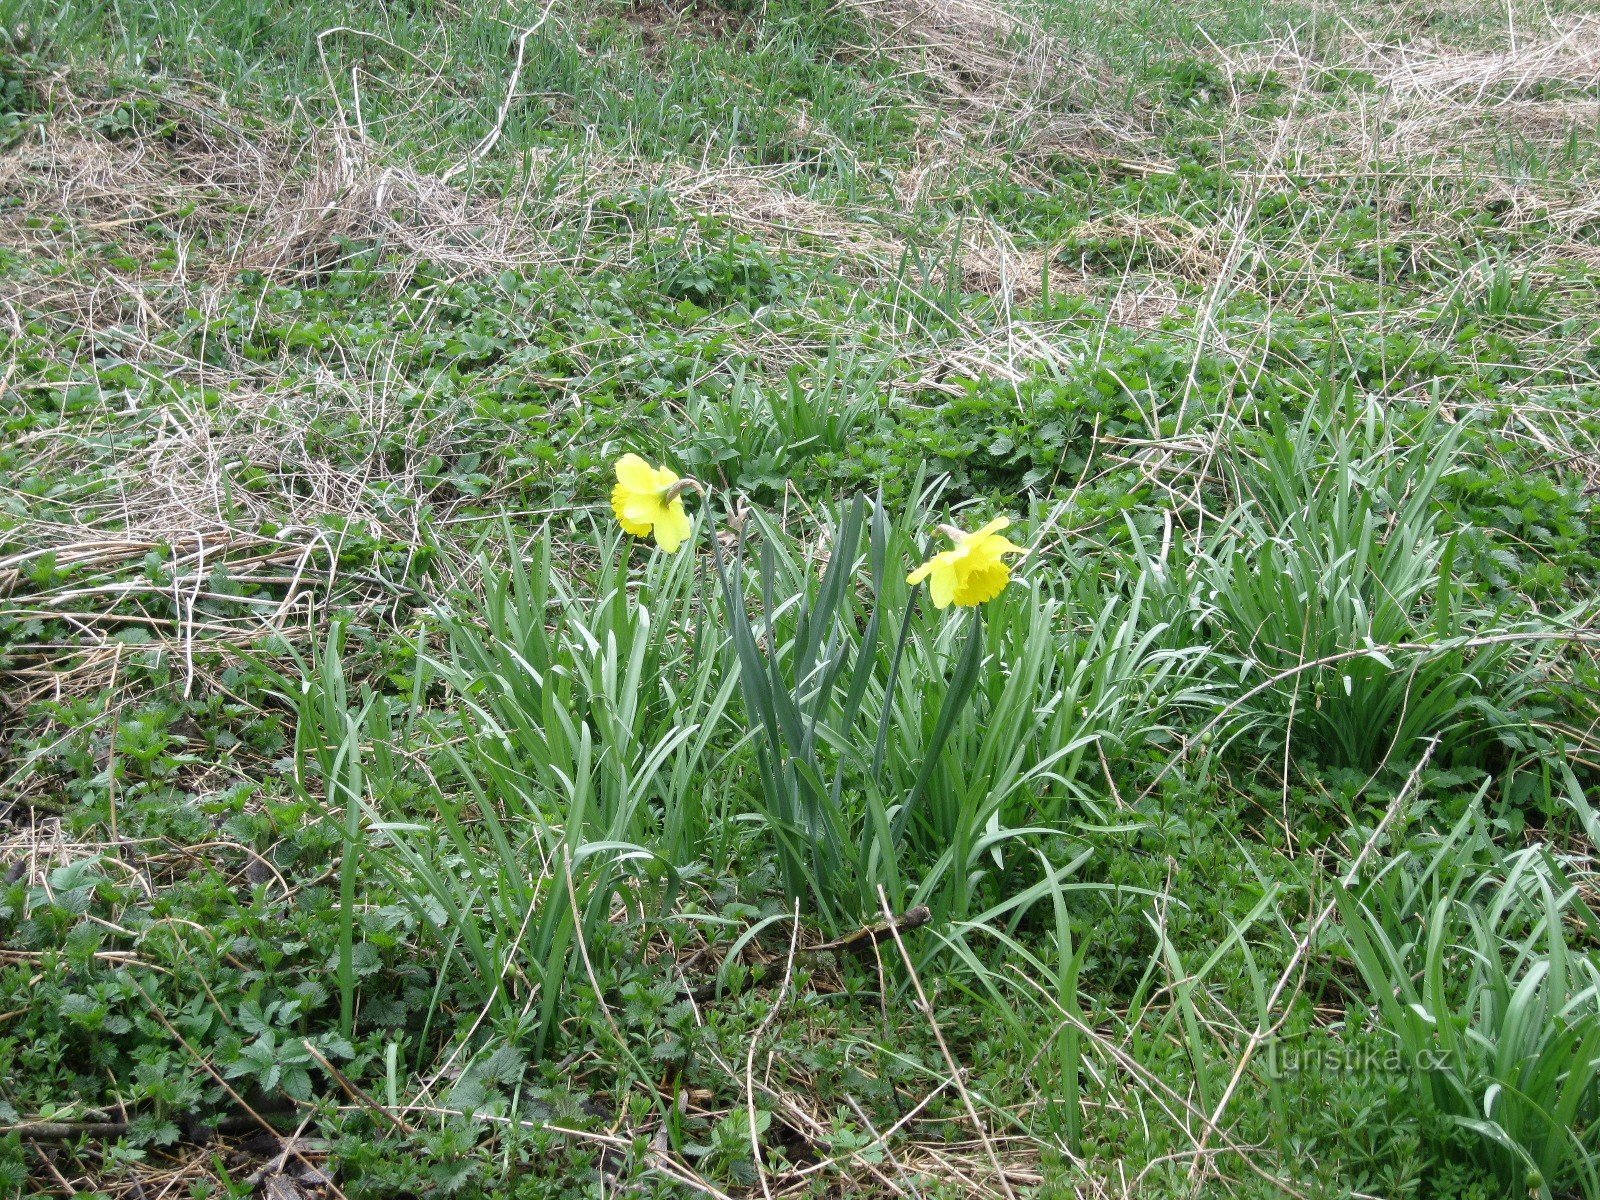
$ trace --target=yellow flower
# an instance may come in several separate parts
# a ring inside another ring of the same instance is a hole
[[[611,499],[613,510],[623,529],[634,536],[644,537],[652,533],[663,550],[674,553],[690,533],[691,524],[681,497],[683,491],[698,486],[694,480],[683,480],[667,467],[653,468],[639,456],[630,452],[615,463],[616,482]]]
[[[1003,561],[1003,555],[1024,553],[1024,549],[1012,543],[998,532],[1010,525],[1009,518],[998,517],[970,535],[949,525],[939,527],[955,544],[953,549],[937,553],[908,576],[908,583],[915,585],[931,577],[931,594],[934,603],[940,610],[954,603],[960,606],[976,606],[994,598],[1008,585],[1011,567]]]

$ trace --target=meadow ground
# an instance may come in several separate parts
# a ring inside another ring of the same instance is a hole
[[[115,1197],[978,1196],[1600,1199],[1600,970],[1596,582],[1600,574],[1600,20],[1577,0],[1081,0],[338,0],[0,0],[0,1194]],[[907,572],[994,516],[1026,552],[994,601],[940,609]],[[608,497],[626,452],[700,480],[677,553],[619,531]]]

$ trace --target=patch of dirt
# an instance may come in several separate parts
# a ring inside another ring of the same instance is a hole
[[[658,57],[669,44],[686,40],[701,42],[731,40],[740,34],[748,20],[747,15],[725,6],[700,0],[633,0],[625,17],[639,32],[644,53],[648,59]]]

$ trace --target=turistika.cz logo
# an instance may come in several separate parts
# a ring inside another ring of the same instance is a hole
[[[1401,1074],[1413,1070],[1433,1070],[1444,1066],[1443,1052],[1422,1051],[1415,1061],[1406,1060],[1395,1045],[1357,1045],[1324,1043],[1312,1045],[1276,1038],[1267,1045],[1266,1065],[1269,1076],[1275,1079],[1306,1073],[1359,1075]]]

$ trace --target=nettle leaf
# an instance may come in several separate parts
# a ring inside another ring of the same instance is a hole
[[[305,980],[295,985],[293,993],[303,1010],[309,1011],[315,1009],[327,1000],[329,994],[326,988],[314,980]]]
[[[179,1140],[180,1132],[176,1124],[151,1114],[146,1114],[135,1118],[130,1122],[126,1136],[129,1143],[135,1146],[157,1145],[166,1146],[175,1144]]]
[[[383,962],[380,951],[370,943],[362,942],[354,945],[352,955],[353,969],[358,976],[367,976],[382,970]]]
[[[477,1164],[471,1158],[464,1158],[454,1163],[436,1163],[430,1169],[430,1174],[439,1188],[449,1195],[458,1191],[471,1180],[477,1169]]]
[[[448,1107],[454,1110],[471,1115],[484,1106],[489,1097],[489,1093],[480,1074],[474,1071],[468,1073],[451,1089]]]
[[[242,1048],[241,1052],[242,1071],[246,1072],[252,1069],[259,1071],[269,1069],[276,1070],[278,1057],[278,1048],[276,1038],[270,1030],[265,1032],[255,1041]]]
[[[105,1004],[80,993],[69,993],[62,997],[58,1009],[60,1015],[86,1028],[97,1029],[101,1026],[107,1013]]]
[[[689,1000],[683,1000],[670,1005],[662,1016],[667,1024],[678,1028],[682,1031],[691,1031],[697,1027],[696,1018],[697,1014],[695,1004]]]
[[[521,1078],[525,1068],[525,1056],[517,1047],[508,1044],[498,1047],[480,1067],[482,1077],[506,1084],[513,1084]]]
[[[239,1026],[247,1033],[259,1035],[268,1033],[274,1026],[269,1014],[257,1000],[245,1000],[237,1009],[236,1020]]]
[[[748,1149],[751,1139],[751,1121],[749,1111],[742,1107],[735,1109],[714,1127],[714,1141],[720,1149],[743,1152]],[[765,1134],[771,1125],[772,1115],[770,1111],[756,1110],[754,1121],[755,1132],[757,1137]]]
[[[360,977],[369,976],[381,970],[383,965],[381,952],[369,942],[357,942],[352,948],[351,964],[355,974]],[[339,955],[335,953],[327,958],[325,966],[328,971],[337,971],[339,967]]]
[[[283,1070],[280,1085],[283,1091],[292,1098],[298,1100],[309,1100],[312,1095],[312,1082],[308,1071],[302,1067],[290,1067]]]
[[[685,1049],[682,1040],[675,1036],[667,1035],[656,1042],[650,1051],[650,1055],[653,1060],[662,1062],[674,1060],[682,1056]]]
[[[87,921],[74,924],[64,940],[64,947],[73,966],[80,970],[86,969],[95,953],[99,950],[105,939],[105,932],[102,928]]]
[[[352,1059],[355,1054],[354,1046],[348,1039],[338,1036],[330,1036],[318,1040],[319,1048],[324,1055],[331,1058]]]
[[[212,1009],[191,1008],[176,1016],[174,1023],[180,1027],[192,1038],[197,1039],[206,1037],[218,1019],[218,1013]]]
[[[93,898],[95,887],[106,878],[99,870],[100,858],[95,856],[52,871],[46,878],[50,887],[34,889],[30,892],[30,904],[35,907],[51,906],[68,912],[80,914],[86,912]]]

